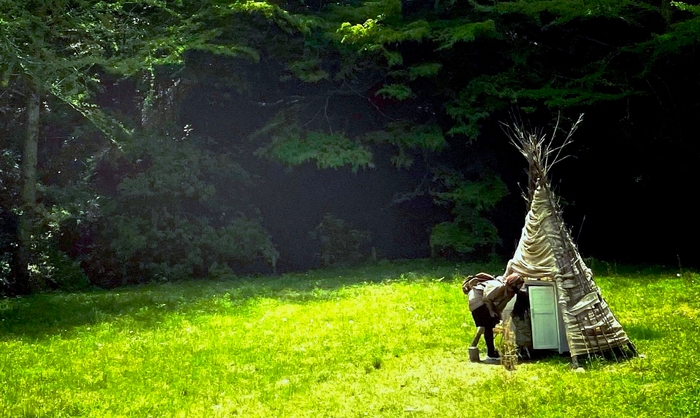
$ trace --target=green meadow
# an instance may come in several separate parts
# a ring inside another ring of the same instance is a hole
[[[686,271],[593,265],[597,282],[612,309],[642,355],[619,363],[600,359],[582,361],[583,371],[570,370],[568,357],[555,354],[536,361],[522,362],[511,372],[500,366],[469,362],[468,345],[475,331],[460,285],[463,275],[482,271],[500,272],[502,265],[459,265],[424,261],[407,261],[260,278],[223,277],[216,280],[155,284],[111,290],[41,294],[25,298],[0,300],[0,417],[516,417],[700,417],[700,275]]]

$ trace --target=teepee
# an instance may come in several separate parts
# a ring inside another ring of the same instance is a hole
[[[601,353],[612,353],[614,357],[636,355],[636,350],[618,321],[613,314],[594,281],[592,271],[587,267],[571,237],[570,233],[563,221],[558,200],[550,185],[549,172],[553,165],[565,158],[561,153],[563,148],[572,142],[572,136],[582,120],[582,114],[569,132],[562,144],[558,146],[553,145],[558,125],[551,137],[538,132],[529,132],[520,124],[504,125],[504,131],[529,163],[528,209],[522,234],[513,257],[508,264],[506,274],[517,272],[526,279],[526,283],[551,282],[558,310],[557,315],[574,365],[578,366],[578,357]]]

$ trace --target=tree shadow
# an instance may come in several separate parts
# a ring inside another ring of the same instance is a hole
[[[376,263],[352,268],[333,268],[273,277],[256,277],[239,278],[233,276],[210,280],[141,285],[109,290],[96,290],[74,293],[59,293],[41,294],[23,298],[0,300],[0,340],[9,338],[33,341],[45,339],[55,335],[70,336],[77,328],[106,323],[115,323],[133,329],[147,330],[156,328],[174,312],[186,315],[190,313],[203,314],[231,313],[242,314],[251,309],[262,299],[270,299],[287,303],[304,304],[350,297],[352,293],[338,290],[384,283],[428,281],[445,281],[454,285],[456,291],[460,291],[461,277],[479,271],[487,271],[490,266],[469,264],[441,263],[425,260]]]
[[[113,322],[128,319],[137,326],[146,328],[154,325],[170,311],[182,309],[175,299],[170,299],[156,292],[151,292],[140,295],[140,289],[131,288],[118,291],[92,291],[80,293],[63,293],[34,295],[29,297],[5,300],[0,302],[0,338],[9,335],[23,339],[38,340],[55,335],[67,335],[77,327],[88,326],[106,322]]]

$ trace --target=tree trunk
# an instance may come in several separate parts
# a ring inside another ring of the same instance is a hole
[[[29,92],[27,106],[27,128],[21,164],[21,178],[22,188],[21,192],[22,204],[22,211],[19,224],[19,246],[15,275],[15,294],[29,294],[32,289],[28,268],[32,260],[32,245],[34,230],[34,222],[36,214],[37,159],[40,116],[40,98],[38,92]]]
[[[671,0],[662,0],[661,3],[661,7],[660,12],[664,20],[667,31],[669,29],[671,25],[672,11]]]

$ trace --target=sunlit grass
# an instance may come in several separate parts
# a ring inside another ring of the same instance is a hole
[[[700,339],[700,276],[685,272],[678,278],[674,272],[615,272],[596,278],[612,308],[644,357],[620,363],[593,361],[584,363],[585,373],[572,372],[565,357],[553,356],[537,362],[520,364],[515,372],[506,372],[502,367],[469,363],[467,346],[473,335],[473,325],[459,286],[461,275],[479,270],[498,271],[499,266],[458,266],[419,261],[383,264],[348,270],[330,270],[270,278],[173,283],[85,293],[40,295],[23,299],[0,301],[0,416],[185,417],[311,417],[480,416],[587,417],[700,416],[700,355],[696,344]]]

